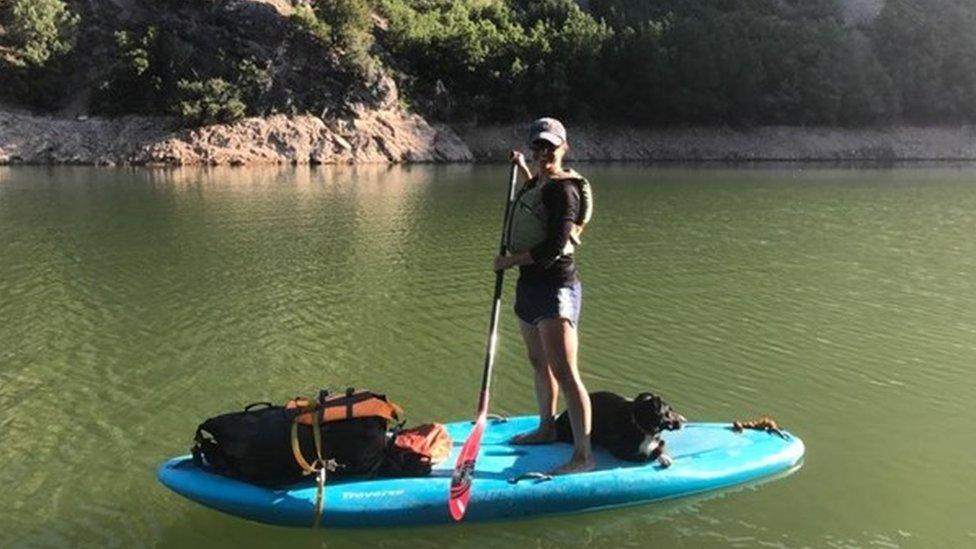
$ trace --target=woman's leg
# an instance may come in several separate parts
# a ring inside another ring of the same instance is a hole
[[[536,444],[554,442],[556,438],[556,434],[554,418],[556,411],[558,388],[556,380],[549,365],[538,328],[519,319],[520,328],[534,374],[534,384],[540,419],[539,427],[534,431],[517,435],[512,440],[512,444]]]
[[[550,367],[566,400],[569,417],[574,439],[574,452],[570,461],[552,472],[556,474],[561,474],[586,471],[594,468],[595,464],[590,445],[591,419],[591,410],[589,397],[580,377],[577,361],[578,338],[576,328],[570,320],[563,318],[543,319],[537,326],[544,351]]]

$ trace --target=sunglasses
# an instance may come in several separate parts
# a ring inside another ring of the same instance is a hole
[[[543,140],[539,140],[530,144],[530,149],[534,152],[550,152],[555,150],[555,146],[548,142]]]

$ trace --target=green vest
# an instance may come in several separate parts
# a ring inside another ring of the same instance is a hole
[[[507,246],[510,252],[515,253],[531,249],[545,240],[548,212],[542,200],[542,190],[548,183],[542,185],[534,184],[530,186],[528,184],[521,189],[513,204],[509,225]],[[570,181],[578,186],[580,193],[580,216],[571,233],[570,238],[560,255],[571,255],[580,243],[580,235],[584,227],[591,220],[593,209],[593,199],[589,182],[575,171],[570,170],[550,182]]]

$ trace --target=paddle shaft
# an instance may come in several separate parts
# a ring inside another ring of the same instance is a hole
[[[505,270],[495,272],[495,296],[492,300],[491,307],[491,319],[488,325],[488,342],[485,346],[485,358],[484,369],[481,376],[481,396],[478,400],[478,417],[488,414],[488,392],[491,387],[491,371],[495,364],[495,348],[498,341],[498,317],[501,309],[502,299],[502,289],[505,283]],[[502,233],[498,248],[498,255],[504,255],[508,237],[508,225],[512,212],[512,204],[515,200],[515,182],[518,177],[518,164],[513,163],[511,172],[508,179],[508,194],[505,204],[505,217],[502,221]]]
[[[500,270],[496,272],[494,294],[489,329],[489,336],[486,348],[481,389],[481,395],[479,400],[478,415],[487,414],[488,398],[497,340],[497,330],[505,271]],[[513,164],[510,175],[506,205],[498,254],[503,255],[506,251],[508,226],[511,214],[511,210],[514,200],[516,183],[518,171],[518,166]]]
[[[464,516],[470,496],[470,489],[476,461],[486,423],[491,376],[494,360],[497,338],[497,329],[504,277],[504,270],[496,271],[495,288],[489,327],[489,335],[486,347],[482,381],[476,421],[457,458],[451,482],[449,500],[449,511],[455,521],[460,521]],[[499,256],[505,253],[509,221],[514,200],[518,166],[513,164],[511,171],[499,250]]]

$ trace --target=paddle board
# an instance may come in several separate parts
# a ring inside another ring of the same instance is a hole
[[[678,431],[666,431],[662,434],[673,463],[667,469],[656,463],[635,463],[618,460],[600,448],[594,448],[598,468],[591,472],[545,478],[522,477],[527,474],[548,471],[570,459],[572,445],[561,443],[533,446],[517,446],[506,443],[514,434],[534,429],[539,420],[534,416],[489,420],[482,442],[465,522],[579,512],[659,501],[730,487],[798,468],[804,453],[804,444],[798,437],[784,432],[784,437],[761,431],[733,432],[729,423],[688,423]],[[447,503],[451,475],[457,454],[473,425],[470,421],[446,424],[455,444],[451,456],[433,469],[431,475],[418,478],[335,479],[327,481],[320,527],[376,527],[452,523]],[[168,460],[157,469],[158,480],[175,492],[198,503],[243,518],[275,525],[311,527],[315,515],[316,485],[311,481],[279,488],[257,486],[216,475],[196,466],[189,455]]]

